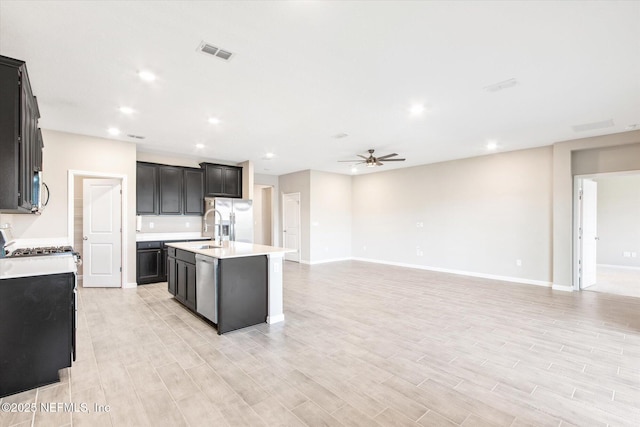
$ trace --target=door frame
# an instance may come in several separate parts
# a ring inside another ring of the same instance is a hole
[[[296,262],[300,263],[302,259],[301,252],[301,216],[300,212],[301,193],[299,192],[286,193],[282,192],[281,202],[281,212],[282,228],[280,233],[281,237],[282,247],[286,248],[285,223],[286,216],[285,209],[285,202],[286,196],[291,195],[297,195],[298,199],[298,217],[299,221],[298,236],[298,260],[292,262]],[[286,257],[283,258],[286,260]]]
[[[640,170],[633,170],[631,171],[611,172],[575,175],[573,177],[573,215],[572,238],[572,277],[573,281],[571,290],[576,291],[581,291],[580,284],[580,261],[582,256],[581,249],[580,233],[581,210],[580,190],[582,185],[582,181],[586,179],[592,179],[606,177],[629,175],[635,175],[640,174]]]
[[[67,198],[68,203],[67,212],[68,216],[67,233],[70,242],[74,242],[74,215],[75,205],[74,197],[75,191],[75,176],[102,179],[116,179],[120,180],[121,188],[121,212],[120,210],[122,231],[120,234],[120,246],[122,271],[120,277],[120,288],[128,287],[126,282],[128,268],[127,257],[127,245],[125,244],[125,238],[128,234],[126,215],[127,209],[127,198],[128,188],[126,175],[96,172],[92,171],[68,170],[68,183]]]

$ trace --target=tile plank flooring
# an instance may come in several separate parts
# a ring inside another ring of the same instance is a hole
[[[640,426],[640,299],[592,292],[566,293],[546,288],[352,261],[313,266],[285,263],[285,323],[255,326],[219,336],[214,329],[171,298],[164,283],[143,286],[130,290],[81,288],[79,295],[78,359],[71,368],[61,371],[61,382],[4,398],[1,402],[63,402],[86,403],[90,411],[17,413],[0,412],[0,426],[276,426],[616,426]],[[95,412],[95,405],[109,405],[109,412]]]

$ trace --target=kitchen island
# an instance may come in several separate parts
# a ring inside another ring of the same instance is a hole
[[[169,247],[167,258],[168,290],[179,302],[216,325],[219,334],[264,322],[273,324],[284,320],[283,305],[282,267],[284,254],[292,250],[277,247],[229,241],[225,241],[219,246],[213,241],[200,241],[198,242],[173,242],[165,244]]]
[[[58,255],[0,259],[0,375],[0,398],[9,395],[59,381],[59,370],[71,366],[75,356],[76,300],[75,296],[76,272],[76,264],[71,253]]]

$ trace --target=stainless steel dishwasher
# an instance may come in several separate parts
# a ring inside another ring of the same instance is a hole
[[[217,305],[218,295],[218,259],[200,254],[195,254],[196,264],[196,312],[214,323],[218,324],[218,309]]]

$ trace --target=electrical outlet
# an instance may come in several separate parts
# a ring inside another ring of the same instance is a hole
[[[154,223],[152,222],[149,223],[149,228],[152,229],[154,228]]]
[[[423,252],[419,246],[417,246],[416,249],[416,255],[419,256],[423,256]]]
[[[367,247],[365,244],[362,248],[364,252],[365,251],[366,253]]]
[[[516,266],[520,266],[518,267],[522,266],[522,261],[521,259],[517,259],[516,262]]]
[[[631,257],[631,252],[629,251],[624,251],[623,253],[623,257]]]
[[[186,222],[185,226],[188,228],[190,225],[190,223],[188,222]]]
[[[637,257],[637,253],[635,252],[631,252],[631,256],[632,258],[636,258]]]
[[[420,221],[416,223],[416,227],[419,228],[424,228],[424,223]]]

